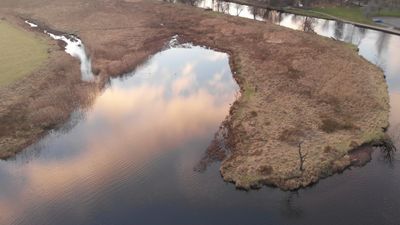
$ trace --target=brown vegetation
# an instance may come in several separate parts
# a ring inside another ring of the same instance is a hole
[[[19,0],[15,4],[10,0],[0,2],[0,7],[13,13],[27,16],[57,29],[78,34],[89,47],[94,66],[102,79],[106,80],[109,75],[117,75],[133,68],[148,57],[161,49],[166,41],[176,34],[188,41],[218,49],[230,54],[230,61],[234,76],[241,88],[242,95],[232,106],[228,120],[229,142],[232,151],[222,163],[221,172],[224,179],[235,183],[237,187],[245,188],[256,187],[262,184],[275,185],[283,189],[293,189],[306,186],[321,178],[342,170],[350,164],[349,151],[354,147],[352,143],[359,145],[382,137],[383,129],[388,123],[388,98],[387,89],[382,72],[362,58],[344,44],[325,38],[280,27],[267,23],[232,17],[182,5],[174,5],[162,2],[138,0],[123,1],[97,0],[46,1],[38,0],[33,4],[22,4],[25,0]],[[64,77],[69,83],[63,80],[63,84],[71,88],[85,85],[77,81],[72,72],[68,72]],[[60,85],[57,76],[53,72],[49,83]],[[17,118],[10,114],[2,119],[15,122]],[[68,71],[80,71],[76,68],[67,67]],[[26,99],[26,105],[32,101]],[[40,101],[34,104],[42,105]],[[48,112],[57,112],[49,109]],[[65,57],[59,57],[68,61]]]
[[[78,107],[83,107],[90,104],[92,98],[96,92],[96,85],[88,83],[82,82],[80,76],[79,62],[64,53],[63,49],[58,47],[56,43],[49,40],[49,64],[44,65],[32,74],[13,84],[0,88],[0,122],[1,126],[0,133],[0,158],[7,158],[11,156],[36,140],[48,130],[56,127],[64,122],[69,116],[72,111]],[[22,22],[9,15],[8,19],[16,24]]]

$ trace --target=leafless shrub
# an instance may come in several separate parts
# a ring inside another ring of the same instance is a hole
[[[226,158],[228,150],[228,135],[228,131],[224,123],[220,126],[220,128],[219,129],[214,136],[214,138],[211,142],[206,151],[204,155],[194,168],[195,171],[201,172],[205,171],[210,164],[214,162],[218,162],[221,161]]]
[[[378,145],[382,154],[384,160],[389,163],[392,164],[395,155],[394,155],[397,150],[397,149],[392,139],[388,136],[385,137],[385,138],[381,140],[381,141]]]
[[[176,2],[187,4],[192,6],[196,6],[196,4],[200,1],[198,0],[166,0],[166,1],[175,3]]]

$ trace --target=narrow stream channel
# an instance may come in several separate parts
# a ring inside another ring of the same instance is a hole
[[[80,65],[82,80],[85,81],[94,81],[95,79],[94,75],[92,71],[91,60],[87,53],[86,52],[85,47],[81,40],[77,37],[71,34],[56,35],[46,30],[42,30],[45,34],[49,35],[52,39],[61,41],[65,43],[65,52],[74,57],[79,59],[80,61]],[[24,22],[29,25],[32,29],[40,29],[40,27],[36,24],[27,20]]]
[[[229,66],[229,59],[227,54],[187,44],[182,46],[173,42],[173,47],[161,51],[135,70],[118,78],[112,79],[90,109],[77,109],[63,128],[53,131],[40,141],[8,161],[0,161],[0,224],[9,225],[88,225],[163,224],[186,225],[223,224],[322,225],[377,225],[400,225],[399,209],[400,205],[400,154],[389,155],[375,150],[372,162],[361,168],[355,168],[321,181],[315,186],[294,192],[283,192],[278,189],[265,187],[256,191],[245,192],[236,190],[232,184],[225,183],[220,177],[218,163],[211,164],[205,171],[199,172],[194,169],[228,112],[238,93],[238,87],[233,78]],[[378,51],[377,38],[381,37],[379,32],[366,30],[363,35],[358,34],[360,54],[380,61],[388,80],[392,103],[391,129],[400,123],[400,108],[399,49],[399,40],[397,36],[387,35]],[[349,27],[343,26],[342,38],[347,36]],[[327,28],[337,30],[330,20]],[[288,21],[294,20],[288,15]]]

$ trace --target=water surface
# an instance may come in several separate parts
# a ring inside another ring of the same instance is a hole
[[[62,129],[54,131],[39,142],[24,151],[14,159],[0,162],[0,224],[80,225],[169,224],[179,225],[196,224],[262,224],[285,225],[291,224],[312,225],[352,225],[356,224],[371,225],[400,225],[400,157],[398,153],[392,155],[376,150],[372,161],[363,168],[355,168],[321,181],[315,186],[294,192],[284,192],[274,188],[265,187],[256,191],[245,192],[236,190],[233,185],[223,182],[218,171],[218,163],[211,164],[203,173],[192,170],[197,164],[228,112],[230,104],[234,101],[238,88],[232,77],[226,54],[190,45],[178,45],[157,54],[133,72],[112,80],[90,109],[76,109],[69,122]],[[318,22],[313,29],[334,36],[338,39],[359,42],[360,54],[372,61],[379,62],[386,74],[390,90],[392,111],[391,122],[394,137],[396,125],[400,124],[399,51],[399,37],[345,25],[338,25],[333,21],[322,21],[325,25]],[[267,17],[276,23],[294,26],[302,23],[292,15]]]
[[[198,190],[203,175],[194,172],[193,168],[204,152],[221,123],[228,114],[230,104],[235,100],[238,89],[230,71],[227,54],[189,45],[183,45],[162,51],[131,73],[112,79],[106,89],[97,99],[91,108],[74,112],[71,119],[62,129],[52,132],[38,143],[25,150],[14,159],[0,162],[0,224],[132,224],[133,219],[140,221],[157,219],[151,214],[155,209],[161,214],[163,208],[172,210],[169,205],[190,200],[193,194],[192,189]],[[219,174],[214,170],[216,178]]]

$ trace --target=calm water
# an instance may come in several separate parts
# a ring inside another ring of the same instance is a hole
[[[178,46],[162,51],[131,73],[112,80],[106,89],[98,97],[93,106],[88,109],[77,110],[63,128],[52,133],[11,160],[0,162],[0,224],[53,225],[71,225],[180,224],[184,225],[225,224],[249,224],[282,225],[294,224],[311,225],[361,224],[366,225],[400,225],[400,157],[398,153],[390,157],[379,151],[374,152],[373,161],[362,168],[355,168],[321,181],[315,186],[295,192],[283,192],[278,189],[265,187],[257,191],[246,192],[235,190],[234,185],[223,182],[218,171],[218,163],[211,164],[206,171],[200,173],[193,170],[227,114],[230,106],[237,96],[238,88],[232,77],[226,54],[198,47]],[[392,96],[399,96],[398,66],[385,62],[385,71],[388,77],[392,99],[392,115],[400,115],[400,103]],[[381,52],[381,58],[390,63],[390,54],[395,54],[396,49],[391,41]],[[392,123],[400,123],[399,117],[391,116]],[[363,44],[374,43],[372,32],[371,40]],[[399,40],[390,35],[387,40]],[[390,76],[387,71],[394,71]]]

